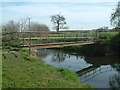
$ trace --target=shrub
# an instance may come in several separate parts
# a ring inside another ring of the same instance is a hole
[[[111,46],[112,50],[118,53],[120,53],[120,33],[118,34],[112,38],[109,42],[110,44],[110,48]]]

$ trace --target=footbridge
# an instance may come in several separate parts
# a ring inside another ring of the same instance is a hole
[[[24,48],[29,47],[29,49],[32,48],[48,48],[59,47],[66,46],[79,45],[83,45],[92,44],[94,43],[96,38],[96,34],[95,33],[90,31],[88,32],[81,32],[83,31],[79,32],[44,32],[28,31],[24,32],[24,31],[22,32],[17,32],[7,33],[3,34],[2,38],[3,42],[8,43],[17,43],[20,45],[16,45],[21,47]]]

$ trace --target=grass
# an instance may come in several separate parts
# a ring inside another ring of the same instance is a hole
[[[118,34],[118,32],[101,32],[97,34],[101,35],[105,35],[109,38],[110,38]]]
[[[2,87],[5,88],[90,88],[90,86],[89,85],[85,85],[82,83],[80,81],[78,77],[75,73],[63,68],[56,68],[52,66],[46,64],[40,59],[33,57],[35,58],[28,56],[28,55],[26,50],[20,50],[20,51],[9,53],[3,54],[2,61],[3,65],[2,74]]]
[[[96,36],[96,33],[81,33],[78,32],[74,33],[69,33],[61,34],[63,33],[59,34],[50,34],[49,37],[84,37],[89,36],[87,37],[92,36]],[[112,37],[118,33],[119,32],[97,32],[98,37],[100,35],[104,36],[104,35],[108,37],[108,38]]]
[[[86,36],[86,33],[67,33],[63,34],[50,34],[49,37],[74,37],[79,36],[83,37]]]
[[[0,53],[0,90],[2,87],[2,55]]]

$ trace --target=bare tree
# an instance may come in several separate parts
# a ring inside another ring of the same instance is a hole
[[[11,42],[17,40],[18,40],[18,36],[20,35],[16,34],[19,32],[19,23],[12,20],[7,23],[8,24],[3,25],[2,29],[2,33],[3,37],[2,35],[2,41],[5,42]]]
[[[20,28],[20,32],[22,32],[28,30],[28,23],[27,19],[21,19],[19,22],[20,27],[18,28]]]
[[[119,28],[120,30],[120,1],[119,1],[117,6],[113,13],[111,15],[111,24],[115,26],[115,28]]]
[[[54,27],[57,31],[58,33],[60,29],[67,28],[63,26],[67,23],[66,22],[65,20],[66,20],[64,16],[59,14],[58,14],[56,15],[51,16],[51,21],[54,23],[55,27]]]
[[[2,26],[2,32],[5,33],[14,32],[18,32],[19,30],[19,23],[15,22],[12,20],[10,21],[6,24]]]

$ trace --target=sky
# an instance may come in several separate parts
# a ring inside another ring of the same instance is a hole
[[[66,18],[67,26],[68,26],[70,30],[87,30],[99,28],[105,26],[111,27],[110,22],[110,18],[111,14],[116,7],[117,3],[120,0],[4,0],[4,2],[0,3],[0,9],[2,12],[2,14],[0,14],[0,17],[2,17],[2,22],[0,22],[0,24],[5,24],[9,21],[12,20],[19,21],[23,19],[30,18],[31,18],[31,21],[43,24],[46,24],[50,29],[51,31],[55,30],[53,28],[54,24],[50,21],[50,16],[55,15],[60,13]]]

